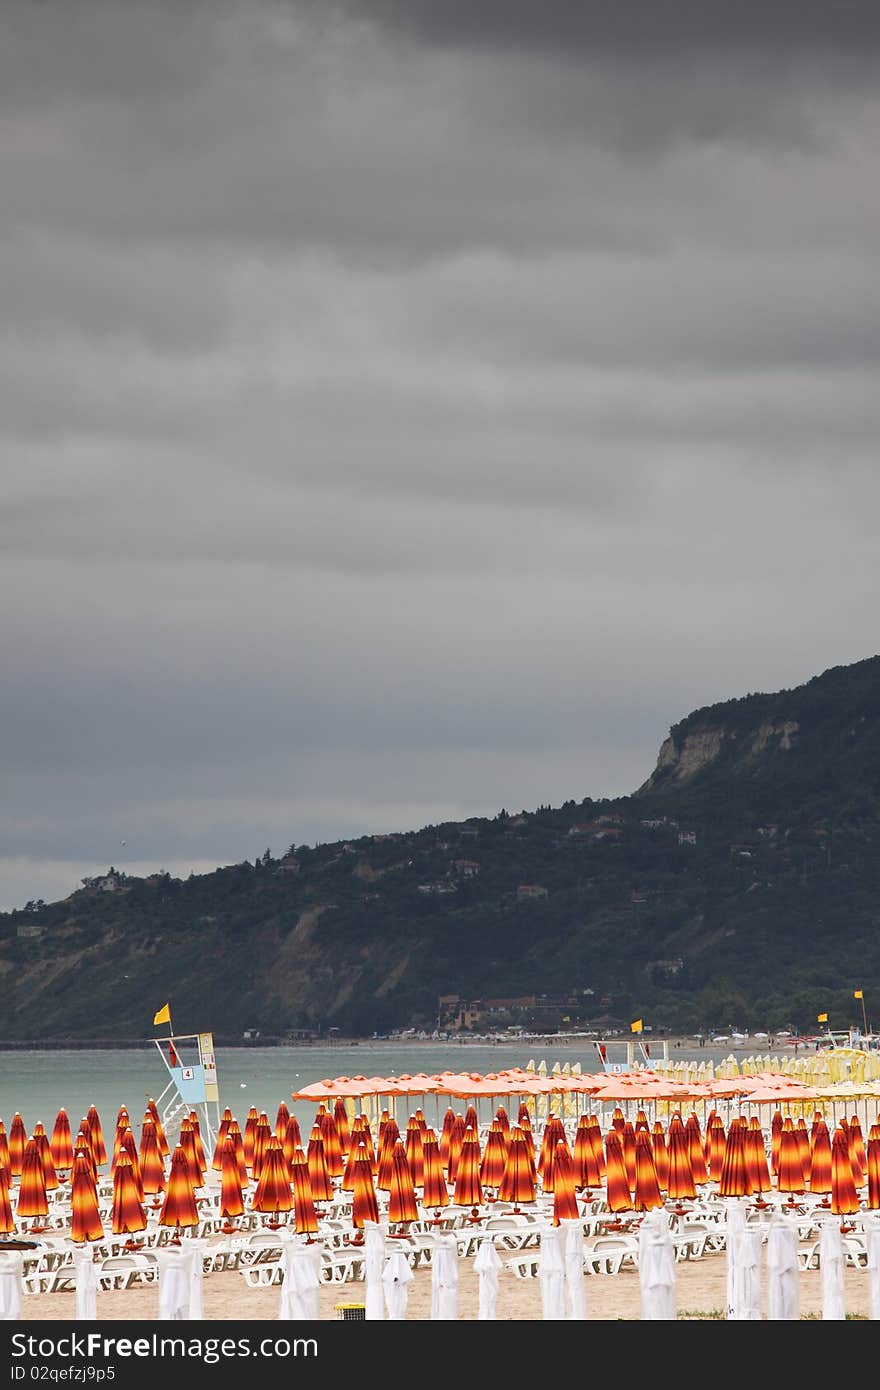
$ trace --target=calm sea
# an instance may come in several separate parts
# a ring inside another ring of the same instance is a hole
[[[553,1047],[529,1044],[508,1045],[400,1043],[390,1045],[380,1041],[350,1045],[219,1049],[216,1056],[221,1108],[226,1105],[242,1121],[251,1105],[268,1114],[273,1123],[279,1103],[284,1100],[302,1123],[312,1124],[315,1102],[291,1102],[291,1092],[327,1077],[389,1075],[462,1071],[486,1074],[508,1067],[544,1063],[548,1066],[580,1063],[583,1072],[598,1071],[598,1057],[593,1045]],[[8,1127],[13,1113],[19,1110],[29,1134],[37,1121],[42,1121],[50,1134],[58,1109],[66,1108],[73,1127],[94,1103],[106,1127],[123,1103],[138,1124],[148,1098],[159,1099],[169,1077],[153,1044],[141,1049],[0,1051],[0,1116]],[[680,1048],[669,1052],[673,1061],[721,1061],[729,1052]],[[625,1064],[625,1046],[609,1045],[609,1061],[616,1065]],[[431,1097],[424,1106],[430,1124],[438,1102]],[[488,1119],[493,1107],[487,1102],[480,1117]],[[440,1097],[441,1115],[450,1101]]]

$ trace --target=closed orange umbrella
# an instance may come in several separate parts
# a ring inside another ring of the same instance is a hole
[[[702,1135],[698,1118],[695,1112],[691,1112],[685,1125],[685,1132],[689,1142],[692,1173],[695,1185],[702,1185],[706,1183],[709,1177],[705,1157]]]
[[[799,1117],[796,1123],[795,1132],[798,1143],[802,1169],[806,1181],[809,1176],[811,1165],[811,1145],[810,1134],[807,1128],[805,1117]]]
[[[442,1164],[444,1168],[448,1168],[449,1148],[449,1141],[452,1129],[456,1120],[456,1113],[452,1107],[448,1106],[445,1112],[439,1140],[439,1150]]]
[[[458,1113],[456,1117],[449,1138],[447,1165],[447,1174],[449,1182],[455,1184],[458,1162],[465,1130],[464,1114]]]
[[[521,1126],[516,1125],[511,1132],[506,1161],[498,1196],[502,1202],[513,1203],[516,1210],[522,1204],[530,1204],[536,1202],[536,1174],[532,1149]]]
[[[158,1195],[165,1190],[165,1167],[153,1118],[148,1110],[144,1117],[138,1154],[140,1173],[144,1197],[151,1196],[157,1199],[154,1205],[158,1205]]]
[[[250,1170],[253,1164],[255,1131],[260,1117],[256,1107],[252,1106],[247,1115],[243,1132],[243,1142],[246,1166]]]
[[[81,1153],[85,1156],[89,1164],[93,1179],[96,1185],[98,1174],[93,1152],[87,1135],[81,1128],[76,1137],[74,1144],[74,1165],[77,1158]]]
[[[129,1126],[125,1131],[122,1137],[120,1155],[124,1151],[128,1154],[131,1167],[132,1176],[138,1195],[139,1202],[143,1202],[144,1196],[144,1190],[139,1157],[132,1130]]]
[[[235,1230],[234,1221],[243,1215],[245,1210],[241,1174],[234,1140],[231,1134],[227,1133],[221,1158],[221,1181],[220,1212],[224,1219],[224,1230],[228,1234]]]
[[[761,1194],[772,1189],[772,1180],[770,1175],[763,1135],[759,1119],[753,1115],[749,1120],[745,1131],[744,1142],[746,1165],[752,1192]],[[804,1131],[808,1146],[808,1137]]]
[[[564,1128],[559,1117],[552,1113],[547,1118],[543,1131],[537,1165],[538,1174],[546,1191],[552,1191],[552,1171],[556,1145],[560,1141],[565,1142],[566,1138]],[[547,1185],[544,1176],[549,1169],[551,1186]]]
[[[880,1209],[880,1123],[876,1123],[870,1127],[866,1150],[866,1160],[868,1189],[867,1200],[867,1206],[871,1209]]]
[[[104,1238],[104,1230],[100,1215],[95,1182],[89,1158],[83,1151],[75,1156],[71,1184],[71,1239],[78,1244]]]
[[[62,1173],[69,1172],[73,1166],[73,1143],[70,1122],[66,1110],[62,1108],[57,1113],[50,1142],[50,1150],[53,1163],[57,1172]]]
[[[263,1159],[269,1138],[274,1134],[266,1112],[260,1112],[253,1133],[253,1151],[251,1169],[254,1182],[258,1182],[260,1177]]]
[[[724,1125],[720,1115],[714,1110],[709,1118],[706,1135],[707,1163],[708,1174],[711,1181],[719,1182],[723,1165],[726,1142],[726,1137]]]
[[[825,1119],[821,1117],[812,1126],[813,1133],[810,1170],[809,1171],[809,1188],[812,1193],[828,1195],[832,1192],[832,1150],[831,1139]]]
[[[633,1209],[632,1197],[629,1185],[621,1133],[613,1124],[605,1136],[605,1164],[606,1202],[609,1210],[614,1214]]]
[[[564,1141],[558,1141],[553,1163],[553,1191],[554,1195],[553,1210],[553,1225],[558,1226],[561,1220],[576,1219],[580,1216],[577,1204],[576,1195],[575,1169],[573,1155]]]
[[[418,1219],[418,1210],[412,1178],[402,1140],[398,1136],[393,1150],[391,1178],[388,1193],[388,1219],[390,1224],[402,1225]]]
[[[376,1186],[383,1191],[388,1191],[390,1187],[394,1147],[400,1136],[396,1121],[388,1117],[380,1127],[376,1177]]]
[[[157,1104],[154,1098],[148,1099],[146,1109],[151,1115],[155,1124],[158,1143],[163,1160],[170,1157],[171,1150],[167,1137],[162,1119],[159,1113]]]
[[[369,1154],[364,1143],[360,1140],[356,1150],[350,1150],[354,1155],[352,1170],[352,1219],[356,1230],[362,1230],[366,1221],[379,1222],[378,1204],[373,1179],[372,1167]]]
[[[99,1169],[107,1163],[108,1159],[105,1143],[102,1124],[96,1107],[93,1103],[89,1108],[85,1117],[88,1122],[90,1139],[96,1165]]]
[[[511,1127],[508,1113],[504,1106],[499,1106],[494,1117],[498,1121],[506,1143],[509,1137]]]
[[[6,1170],[7,1176],[11,1182],[10,1159],[7,1134],[2,1119],[0,1119],[0,1167]]]
[[[42,1122],[37,1122],[34,1127],[32,1138],[38,1143],[47,1192],[56,1191],[60,1185],[52,1158],[49,1138]]]
[[[748,1168],[746,1152],[746,1133],[747,1127],[744,1119],[736,1118],[730,1124],[726,1136],[725,1155],[718,1187],[718,1196],[729,1197],[750,1196],[754,1190]]]
[[[351,1134],[345,1102],[340,1096],[335,1103],[333,1114],[343,1157],[349,1152],[351,1141]]]
[[[476,1208],[482,1204],[484,1199],[480,1177],[480,1164],[481,1152],[475,1128],[470,1126],[465,1129],[456,1170],[456,1176],[452,1202],[456,1205]]]
[[[146,1228],[146,1215],[140,1199],[132,1168],[131,1159],[127,1149],[120,1148],[113,1176],[113,1197],[111,1223],[111,1229],[114,1234],[134,1235]]]
[[[501,1122],[496,1118],[490,1125],[481,1159],[480,1174],[481,1183],[484,1189],[492,1189],[494,1195],[502,1182],[507,1152],[507,1143]]]
[[[438,1138],[432,1129],[428,1128],[422,1133],[423,1178],[422,1205],[427,1208],[443,1208],[451,1202],[439,1150]]]
[[[190,1177],[187,1156],[183,1147],[179,1143],[173,1151],[163,1206],[159,1216],[159,1223],[165,1227],[173,1227],[175,1231],[174,1243],[179,1242],[180,1229],[199,1225],[199,1217],[194,1187]]]
[[[297,1148],[291,1164],[292,1183],[294,1200],[294,1216],[295,1228],[298,1234],[304,1234],[310,1237],[318,1231],[318,1219],[311,1184],[308,1160],[302,1148]]]
[[[832,1139],[832,1179],[831,1210],[836,1214],[845,1215],[858,1212],[860,1204],[853,1174],[848,1137],[846,1131],[839,1125],[835,1130]]]
[[[786,1116],[783,1122],[777,1159],[777,1191],[801,1195],[806,1191],[805,1178],[801,1160],[800,1149],[791,1116]]]
[[[848,1137],[854,1182],[857,1188],[863,1185],[865,1181],[867,1164],[866,1151],[858,1115],[854,1114],[850,1117]]]
[[[634,1190],[636,1174],[636,1143],[635,1130],[631,1121],[625,1121],[622,1129],[617,1131],[621,1134],[622,1147],[627,1176],[627,1181],[631,1192]]]
[[[601,1127],[598,1116],[591,1113],[588,1117],[588,1125],[592,1140],[595,1168],[599,1179],[591,1185],[598,1186],[605,1181],[605,1152]]]
[[[423,1183],[423,1176],[422,1129],[417,1119],[413,1114],[407,1124],[405,1146],[408,1160],[415,1185],[420,1188]]]
[[[224,1110],[219,1126],[211,1163],[212,1170],[218,1172],[222,1171],[225,1140],[233,1117],[231,1110],[227,1106]]]
[[[182,1148],[186,1156],[188,1174],[191,1184],[194,1189],[203,1185],[204,1181],[204,1174],[200,1168],[194,1133],[190,1120],[186,1117],[181,1123],[178,1141],[178,1146]]]
[[[290,1171],[284,1156],[282,1145],[276,1134],[272,1134],[268,1140],[262,1158],[259,1181],[253,1199],[253,1208],[263,1214],[273,1215],[277,1225],[279,1215],[290,1211],[293,1206],[293,1197],[291,1189]]]
[[[247,1190],[249,1183],[249,1175],[245,1155],[243,1135],[237,1120],[233,1118],[226,1135],[232,1138],[239,1170],[240,1181],[242,1189]]]
[[[324,1143],[324,1151],[330,1178],[341,1177],[344,1171],[344,1162],[341,1144],[335,1120],[332,1114],[325,1108],[318,1121]]]
[[[290,1114],[282,1141],[285,1157],[291,1167],[296,1149],[302,1147],[302,1139],[299,1125],[295,1114]]]
[[[653,1147],[650,1132],[645,1128],[640,1127],[635,1134],[635,1181],[633,1193],[633,1206],[638,1211],[649,1211],[664,1205],[655,1165]]]
[[[48,1215],[49,1207],[45,1177],[39,1143],[31,1137],[26,1143],[21,1165],[21,1173],[17,1207],[17,1218],[33,1218],[32,1230],[39,1231],[46,1228],[38,1224],[40,1218],[44,1218]]]
[[[8,1235],[15,1231],[15,1218],[13,1213],[10,1194],[12,1181],[8,1168],[5,1164],[0,1164],[0,1235]]]
[[[781,1111],[775,1110],[771,1119],[771,1157],[770,1166],[772,1176],[778,1176],[778,1158],[783,1126],[783,1117]]]
[[[670,1121],[667,1137],[667,1148],[669,1163],[667,1190],[669,1198],[678,1200],[695,1197],[696,1191],[691,1163],[691,1148],[684,1124],[679,1116],[673,1115]]]
[[[275,1131],[276,1136],[283,1146],[288,1122],[289,1122],[290,1114],[289,1108],[283,1100],[279,1104],[276,1112]]]
[[[324,1154],[323,1138],[319,1126],[314,1124],[308,1144],[307,1157],[311,1192],[315,1202],[323,1202],[331,1199],[333,1194],[332,1182],[328,1171]]]
[[[14,1178],[21,1175],[25,1149],[29,1140],[22,1116],[16,1111],[11,1121],[7,1143],[10,1175]]]
[[[199,1170],[203,1183],[208,1166],[207,1158],[201,1136],[199,1116],[195,1110],[191,1110],[188,1116],[193,1136],[193,1141]]]
[[[669,1159],[664,1129],[661,1121],[654,1121],[651,1138],[655,1170],[659,1187],[663,1191],[668,1190],[669,1170]]]

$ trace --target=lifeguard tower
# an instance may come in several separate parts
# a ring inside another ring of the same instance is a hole
[[[169,1035],[153,1040],[168,1076],[168,1080],[156,1103],[166,1132],[174,1130],[191,1109],[199,1114],[199,1129],[206,1146],[215,1147],[220,1121],[220,1097],[213,1035],[210,1031],[189,1035]]]
[[[607,1073],[617,1074],[634,1070],[655,1070],[655,1061],[651,1054],[651,1044],[643,1041],[639,1038],[612,1042],[604,1040],[594,1042],[602,1070]],[[668,1040],[664,1039],[661,1043],[663,1061],[667,1062],[669,1057]]]

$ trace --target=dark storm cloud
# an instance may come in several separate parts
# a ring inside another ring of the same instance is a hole
[[[128,852],[132,866],[202,867],[300,843],[634,789],[646,778],[668,725],[692,708],[747,691],[794,685],[830,665],[871,655],[875,639],[880,217],[877,7],[847,5],[341,4],[84,0],[76,5],[11,1],[0,12],[0,616],[4,807],[0,815],[0,906],[59,893]]]

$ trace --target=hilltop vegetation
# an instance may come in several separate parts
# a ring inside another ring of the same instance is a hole
[[[471,1016],[481,1027],[540,1022],[548,1027],[626,1026],[635,1017],[679,1031],[725,1026],[814,1029],[819,1011],[841,1028],[861,1020],[852,989],[880,998],[880,657],[831,670],[792,691],[751,695],[696,711],[672,728],[651,778],[629,798],[575,802],[331,844],[300,845],[183,881],[160,874],[143,881],[110,872],[66,899],[0,916],[0,972],[5,982],[4,1038],[137,1036],[147,1031],[152,1009],[171,996],[177,1026],[236,1036],[249,1027],[279,1036],[296,1029],[365,1035],[398,1027],[432,1028]]]

